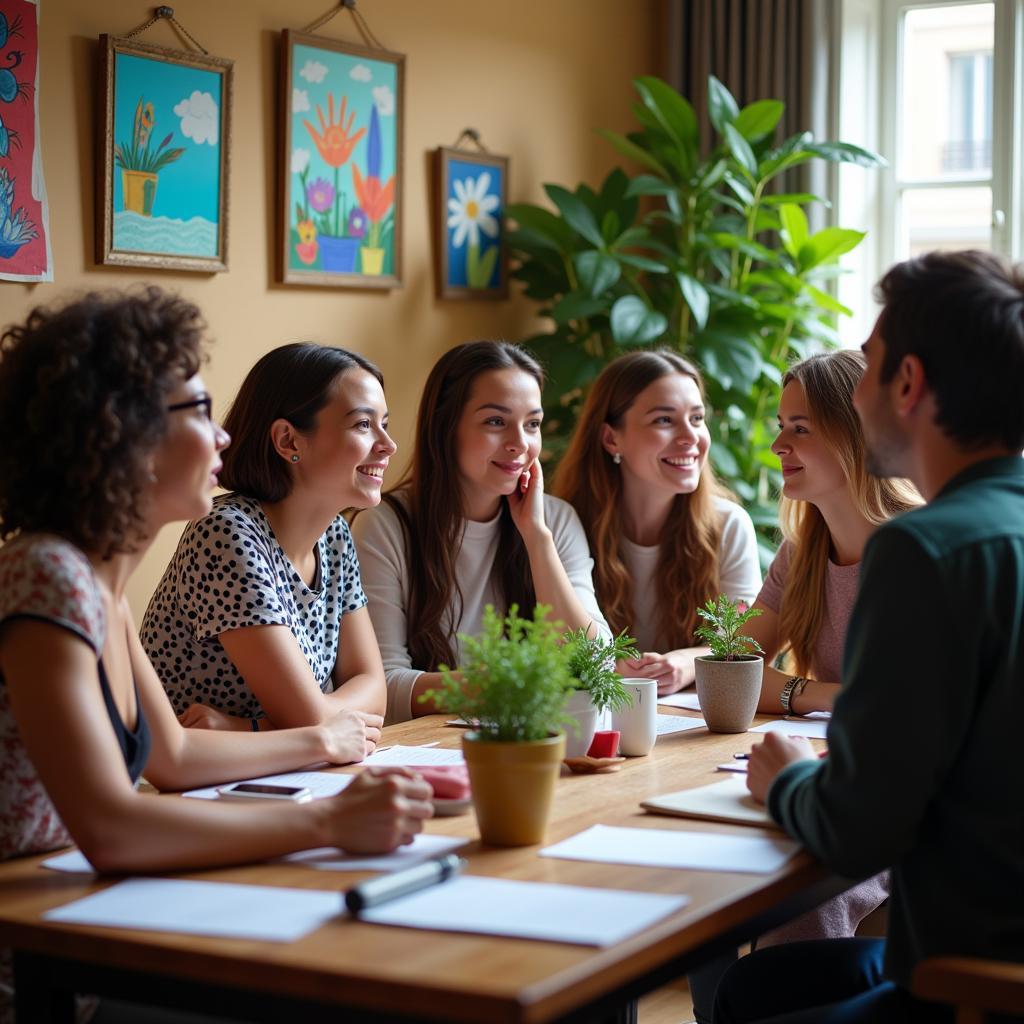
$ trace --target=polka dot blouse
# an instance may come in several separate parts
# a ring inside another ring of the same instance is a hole
[[[358,560],[347,522],[339,515],[317,543],[317,572],[311,588],[306,585],[280,546],[258,502],[235,493],[215,497],[211,514],[186,526],[175,553],[147,609],[141,632],[142,642],[177,713],[198,702],[241,717],[263,717],[262,707],[223,649],[218,636],[225,631],[256,625],[285,625],[291,630],[323,693],[333,690],[331,675],[337,659],[342,615],[365,607]]]

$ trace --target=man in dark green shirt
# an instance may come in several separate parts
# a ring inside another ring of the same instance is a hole
[[[818,762],[808,743],[771,734],[751,753],[748,787],[784,828],[837,873],[856,880],[891,867],[892,891],[887,940],[838,940],[773,947],[740,961],[721,981],[714,1021],[832,1022],[953,1020],[947,1009],[913,999],[907,991],[914,966],[927,956],[956,955],[1024,962],[1024,759],[1020,756],[1024,711],[1024,405],[1024,274],[983,253],[933,253],[893,268],[879,284],[884,310],[864,347],[868,367],[855,395],[873,474],[910,478],[929,503],[879,528],[864,550],[858,600],[848,627],[841,689],[829,729],[829,757]]]

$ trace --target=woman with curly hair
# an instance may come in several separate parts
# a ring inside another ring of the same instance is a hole
[[[35,309],[24,324],[9,328],[0,340],[0,434],[10,440],[0,453],[0,641],[0,859],[76,843],[97,870],[120,873],[184,869],[275,857],[296,850],[329,845],[379,853],[410,841],[430,812],[428,787],[416,778],[365,773],[337,797],[307,804],[259,805],[159,798],[134,788],[142,770],[157,789],[174,791],[295,768],[316,761],[346,762],[363,749],[363,725],[355,716],[342,715],[321,726],[259,735],[182,729],[136,636],[124,588],[161,525],[206,514],[228,436],[211,418],[211,401],[198,374],[203,326],[196,306],[152,287],[133,295],[89,295],[62,308]],[[0,1018],[4,1013],[4,978],[0,975]]]
[[[460,655],[457,633],[478,634],[486,604],[504,610],[514,603],[528,616],[537,602],[552,607],[551,617],[571,628],[607,632],[593,591],[591,558],[577,516],[566,503],[544,494],[540,462],[543,374],[538,364],[520,347],[499,341],[477,341],[457,346],[441,357],[428,376],[418,410],[414,455],[407,476],[386,496],[384,505],[356,517],[354,528],[371,615],[381,649],[388,681],[388,721],[400,721],[439,710],[433,702],[421,700],[426,690],[438,687],[440,665],[458,666]]]
[[[637,639],[643,657],[625,662],[628,675],[656,679],[661,697],[694,683],[694,658],[709,651],[696,642],[697,608],[721,593],[750,604],[761,586],[757,546],[752,523],[746,512],[726,496],[707,461],[710,443],[701,378],[695,366],[669,349],[625,353],[606,366],[590,390],[568,449],[558,469],[554,491],[574,507],[585,528],[593,555],[598,599],[614,633],[626,630]]]
[[[359,562],[343,509],[372,507],[380,502],[383,476],[396,446],[387,433],[388,416],[380,370],[360,355],[335,347],[306,343],[281,346],[264,355],[248,373],[224,421],[234,440],[224,455],[220,481],[231,493],[215,497],[211,512],[189,524],[144,616],[141,639],[183,724],[205,728],[272,729],[316,724],[345,708],[363,717],[368,755],[379,738],[386,700],[384,671],[361,583]]]

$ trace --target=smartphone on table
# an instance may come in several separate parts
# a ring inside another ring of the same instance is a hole
[[[221,798],[232,799],[261,799],[284,800],[300,803],[304,803],[312,800],[312,794],[309,788],[266,783],[250,783],[242,782],[218,788],[217,792]]]

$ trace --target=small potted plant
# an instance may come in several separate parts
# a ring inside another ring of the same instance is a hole
[[[752,618],[763,613],[759,608],[747,608],[723,595],[696,610],[704,622],[694,633],[711,648],[711,654],[695,658],[696,686],[702,714],[709,730],[714,732],[731,733],[746,731],[754,717],[760,693],[763,670],[762,647],[751,637],[741,634],[740,630]]]
[[[441,665],[442,685],[425,695],[476,726],[463,737],[463,749],[470,777],[474,807],[483,842],[508,847],[542,842],[555,784],[565,752],[565,705],[573,687],[567,650],[562,646],[559,628],[545,618],[549,608],[538,604],[531,619],[520,618],[515,604],[503,618],[490,606],[486,607],[480,637],[460,636],[464,655],[457,676]]]
[[[566,738],[567,756],[576,757],[586,755],[591,747],[599,714],[605,710],[615,711],[629,704],[631,699],[614,667],[622,659],[640,657],[634,641],[625,631],[610,640],[600,637],[591,638],[583,628],[563,633],[563,642],[567,652],[574,690],[566,704],[566,711],[578,725]]]

